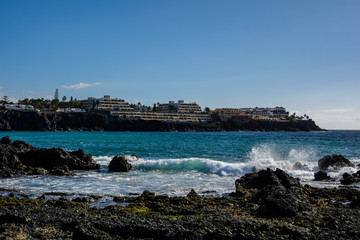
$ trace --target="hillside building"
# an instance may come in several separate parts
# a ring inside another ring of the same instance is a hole
[[[213,111],[218,113],[221,120],[226,120],[234,118],[245,118],[248,116],[253,118],[272,119],[279,119],[288,117],[288,113],[284,107],[277,107],[273,108],[265,107],[257,107],[253,108],[218,108]]]
[[[82,100],[83,108],[87,110],[95,109],[101,111],[132,111],[135,109],[130,106],[128,102],[127,101],[126,103],[124,99],[112,98],[109,96],[111,95],[106,95],[102,98],[96,98],[90,97],[86,100]]]
[[[200,106],[195,103],[186,103],[181,100],[176,103],[172,101],[169,102],[169,104],[159,104],[156,111],[149,111],[146,107],[140,106],[138,110],[136,110],[129,105],[129,103],[125,102],[124,99],[112,98],[108,95],[103,96],[105,97],[99,99],[90,97],[86,100],[81,101],[84,109],[91,110],[108,111],[111,115],[126,119],[154,120],[160,121],[177,122],[185,122],[189,123],[200,122],[208,122],[212,120],[210,115],[202,112]]]
[[[201,107],[196,103],[186,103],[182,100],[178,100],[177,104],[173,101],[169,101],[169,103],[163,104],[159,104],[157,108],[157,111],[162,112],[168,112],[187,113],[202,113]]]

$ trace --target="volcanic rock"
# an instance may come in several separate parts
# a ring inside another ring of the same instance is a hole
[[[328,155],[322,158],[318,161],[318,165],[320,170],[325,171],[329,169],[332,169],[336,171],[344,167],[354,167],[356,166],[343,156],[341,155]]]
[[[5,144],[11,144],[11,140],[9,136],[4,136],[0,141],[0,143]]]
[[[100,165],[95,162],[90,154],[86,154],[83,150],[79,150],[72,152],[68,152],[61,148],[54,148],[48,149],[36,148],[23,141],[15,141],[11,144],[10,138],[4,137],[0,143],[0,177],[11,177],[15,174],[40,175],[46,174],[48,173],[56,175],[71,175],[70,170],[83,170],[100,169]]]
[[[132,165],[127,161],[125,156],[123,155],[116,155],[111,161],[108,167],[109,169],[109,171],[120,172],[127,172],[131,171],[132,167]]]
[[[315,173],[314,174],[314,181],[335,181],[335,179],[330,177],[325,171],[319,171]]]
[[[235,182],[236,187],[236,191],[235,195],[247,197],[253,202],[260,205],[258,209],[258,215],[266,217],[286,217],[297,216],[302,212],[311,209],[311,206],[306,194],[298,180],[290,176],[280,169],[273,170],[269,169],[265,170],[262,170],[257,173],[247,174]]]
[[[343,174],[343,178],[344,179],[340,180],[341,184],[345,185],[349,185],[360,182],[360,171],[357,172],[353,174],[345,173]]]
[[[196,201],[201,199],[201,197],[194,189],[190,189],[192,190],[187,194],[187,197],[188,199]]]

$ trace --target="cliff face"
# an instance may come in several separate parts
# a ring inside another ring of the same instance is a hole
[[[48,113],[17,111],[2,111],[0,114],[0,131],[90,131],[318,131],[323,130],[317,126],[314,121],[308,120],[294,121],[296,122],[286,121],[280,122],[276,121],[258,120],[228,121],[224,122],[202,123],[173,123],[154,121],[132,120],[126,120],[111,116],[105,113]]]

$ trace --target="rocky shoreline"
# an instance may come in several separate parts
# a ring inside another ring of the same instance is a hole
[[[53,199],[45,200],[45,196],[33,199],[23,195],[19,197],[14,196],[8,197],[0,196],[0,238],[5,239],[182,239],[360,239],[360,191],[352,189],[324,189],[301,185],[298,180],[289,176],[280,169],[274,171],[269,169],[246,175],[236,181],[236,191],[226,197],[202,197],[193,190],[185,197],[178,197],[158,196],[151,192],[145,190],[139,197],[112,197],[117,204],[103,208],[89,206],[90,202],[95,200],[91,196],[75,198],[71,201],[64,196],[57,200]]]
[[[311,120],[283,121],[258,120],[248,119],[237,121],[217,121],[209,123],[176,123],[156,121],[132,120],[127,120],[112,116],[105,112],[75,113],[48,113],[8,110],[6,111],[0,110],[0,131],[135,131],[158,132],[171,132],[175,131],[190,132],[198,132],[205,131],[210,132],[233,131],[320,131],[324,131]]]
[[[65,194],[57,193],[45,193],[36,197],[23,194],[14,190],[0,189],[0,239],[7,239],[360,239],[360,191],[349,187],[336,189],[318,188],[300,184],[299,180],[278,169],[274,170],[268,169],[248,174],[235,181],[235,191],[226,196],[216,196],[210,197],[202,196],[192,190],[185,197],[170,197],[145,191],[140,196],[110,196],[112,204],[102,208],[93,205],[92,203],[105,196],[79,196],[72,198]],[[50,174],[71,176],[71,170],[98,170],[99,166],[90,155],[80,150],[73,152],[67,152],[60,148],[44,149],[36,148],[22,141],[13,141],[8,137],[3,137],[0,141],[0,169],[1,177],[11,177],[15,174]],[[327,172],[354,165],[341,155],[330,155],[319,160],[319,168],[323,173],[316,173],[322,176]],[[124,157],[118,155],[113,158],[114,171],[130,171],[131,167]],[[358,172],[352,177],[357,178]]]

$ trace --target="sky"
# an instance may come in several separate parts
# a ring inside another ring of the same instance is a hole
[[[181,100],[198,103],[202,107],[218,108],[225,107],[272,107],[281,106],[300,115],[307,114],[321,127],[327,129],[360,129],[360,0],[304,0],[300,1],[280,0],[195,0],[174,1],[146,0],[83,0],[31,0],[0,0],[0,97],[5,95],[14,101],[26,98],[45,98],[52,99],[57,87],[60,97],[83,99],[108,95],[115,98],[121,98],[130,103],[140,102],[146,105]]]

